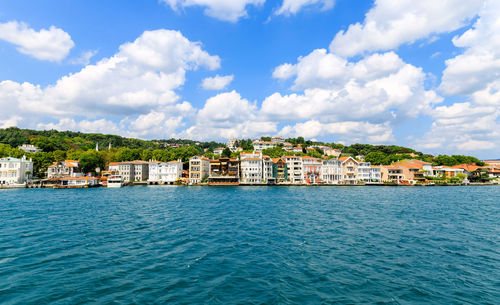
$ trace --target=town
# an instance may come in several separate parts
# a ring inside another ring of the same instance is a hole
[[[63,160],[55,162],[45,169],[46,177],[32,177],[33,169],[33,161],[25,156],[21,158],[5,157],[0,159],[0,188],[42,187],[57,188],[83,188],[103,186],[112,187],[120,187],[126,185],[337,185],[398,185],[419,186],[481,184],[497,184],[500,177],[500,161],[483,161],[479,164],[464,163],[452,166],[436,165],[419,159],[416,153],[398,154],[402,157],[388,165],[372,164],[364,155],[351,155],[339,149],[323,145],[313,145],[293,144],[280,137],[263,137],[245,144],[252,150],[244,150],[241,145],[245,140],[231,139],[222,147],[217,147],[205,154],[192,156],[185,162],[181,159],[169,161],[147,160],[137,160],[117,162],[109,162],[107,170],[97,168],[92,172],[84,172],[79,160]],[[23,144],[17,148],[27,153],[36,153],[40,151],[34,144]],[[100,151],[97,143],[95,150]],[[268,156],[269,151],[275,156]],[[175,148],[182,146],[177,144]]]

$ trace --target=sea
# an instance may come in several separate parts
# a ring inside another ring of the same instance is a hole
[[[500,186],[414,187],[369,186],[361,187],[251,186],[229,187],[165,186],[137,186],[118,189],[99,188],[66,190],[38,189],[0,190],[0,304],[500,304]]]

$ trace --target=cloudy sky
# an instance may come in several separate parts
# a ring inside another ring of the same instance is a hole
[[[500,0],[375,0],[174,0],[108,1],[18,0],[0,2],[0,127],[17,126],[23,128],[68,130],[110,133],[147,139],[178,137],[205,140],[222,140],[233,137],[250,138],[265,135],[298,136],[332,142],[406,145],[428,153],[464,153],[486,158],[500,157]]]

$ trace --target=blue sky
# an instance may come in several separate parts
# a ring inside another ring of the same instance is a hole
[[[223,140],[229,138],[251,138],[263,135],[299,136],[332,142],[406,145],[425,152],[473,154],[483,158],[495,158],[500,147],[500,45],[499,4],[489,0],[471,0],[421,1],[416,4],[412,1],[306,0],[186,0],[117,1],[19,1],[1,2],[0,10],[0,127],[17,126],[23,128],[71,130],[111,133],[148,139],[178,137],[205,140]]]

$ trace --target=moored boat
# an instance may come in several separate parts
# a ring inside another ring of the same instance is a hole
[[[113,176],[108,177],[107,182],[107,187],[110,188],[121,188],[123,185],[123,179],[121,176],[117,175],[113,175]]]

